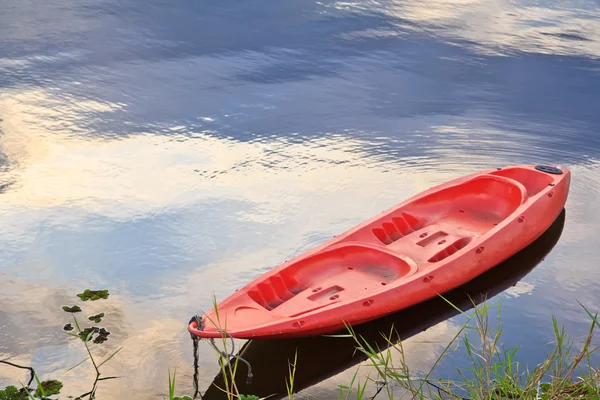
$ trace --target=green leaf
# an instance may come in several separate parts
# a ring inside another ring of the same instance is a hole
[[[36,390],[35,394],[37,397],[44,396],[49,396],[60,393],[63,385],[61,381],[55,380],[49,380],[41,383],[41,384]]]
[[[68,323],[63,326],[63,330],[68,331],[70,331],[74,329],[74,328],[71,323]]]
[[[546,393],[551,389],[551,385],[548,383],[542,383],[541,382],[540,387],[542,393]]]
[[[100,344],[108,340],[108,336],[111,333],[104,328],[100,328],[97,332],[97,335],[93,342],[97,344]]]
[[[78,298],[79,296],[82,301],[92,300],[92,301],[100,299],[107,299],[109,295],[109,294],[108,290],[101,290],[93,291],[89,289],[87,289],[82,293],[77,294]]]
[[[100,329],[98,327],[92,326],[93,327],[89,327],[82,330],[78,335],[83,341],[85,341],[89,340],[89,335],[94,333],[97,329]]]
[[[241,394],[239,397],[239,400],[260,400],[260,398],[258,396],[254,395],[245,395]]]
[[[7,386],[4,390],[0,390],[0,400],[18,400],[27,399],[28,395],[22,390],[17,389],[15,386]]]
[[[100,323],[105,315],[105,313],[101,312],[103,313],[101,313],[88,317],[88,320],[92,321],[96,323]]]
[[[94,326],[86,328],[84,329],[77,335],[85,342],[89,341],[96,333],[96,336],[93,341],[93,343],[100,344],[108,340],[108,336],[111,333],[104,328],[101,328]]]
[[[72,306],[62,306],[62,308],[65,312],[72,313],[80,312],[82,311],[80,307],[76,305]]]

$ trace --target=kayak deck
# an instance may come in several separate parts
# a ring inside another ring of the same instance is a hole
[[[520,166],[474,174],[428,190],[373,218],[318,247],[283,264],[253,281],[218,305],[222,327],[215,327],[216,315],[213,309],[205,315],[204,331],[190,324],[189,331],[201,337],[220,337],[224,328],[232,337],[288,336],[332,331],[343,326],[363,322],[421,301],[466,282],[523,248],[544,232],[563,208],[570,178],[568,170],[550,173],[538,170],[533,166]],[[525,219],[528,208],[534,220]]]

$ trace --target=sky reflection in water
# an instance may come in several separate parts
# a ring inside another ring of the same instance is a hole
[[[598,304],[598,219],[594,205],[599,193],[600,123],[596,98],[600,90],[598,4],[584,1],[565,3],[487,1],[315,2],[180,4],[101,1],[72,4],[61,0],[27,3],[5,0],[0,15],[0,180],[2,227],[0,231],[0,357],[36,364],[43,374],[59,374],[85,357],[77,344],[67,341],[60,329],[68,316],[59,309],[84,288],[109,287],[112,296],[102,305],[111,335],[104,352],[125,346],[106,371],[126,378],[104,384],[102,394],[153,396],[166,393],[167,368],[177,366],[182,388],[191,388],[191,344],[184,325],[192,315],[210,306],[212,292],[220,299],[268,269],[428,187],[479,169],[510,164],[547,162],[567,165],[574,172],[566,222],[560,241],[544,262],[513,288],[502,294],[507,347],[521,343],[523,360],[533,363],[539,360],[538,342],[548,340],[552,312],[575,334],[583,334],[587,321],[576,300],[591,306]],[[457,323],[450,319],[415,340],[442,340],[452,337]],[[207,386],[219,368],[208,348],[203,350],[201,380]],[[85,389],[86,368],[62,377],[74,395]],[[325,394],[352,376],[351,369],[307,391]],[[409,344],[409,357],[425,369],[430,362],[421,346]],[[1,370],[0,386],[21,375],[20,371]]]

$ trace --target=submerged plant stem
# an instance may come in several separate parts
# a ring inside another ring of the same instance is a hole
[[[27,384],[27,387],[31,387],[30,386],[33,381],[36,375],[34,369],[31,367],[22,366],[5,360],[0,360],[0,363],[2,363],[16,368],[25,369],[29,370],[31,375],[30,374],[30,379]]]

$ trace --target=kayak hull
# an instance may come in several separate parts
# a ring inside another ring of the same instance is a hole
[[[202,316],[201,324],[193,320],[188,327],[189,333],[203,338],[220,337],[226,334],[234,338],[253,339],[317,335],[334,332],[348,325],[357,325],[417,304],[466,283],[525,248],[547,230],[562,210],[568,197],[571,175],[568,168],[530,165],[521,165],[484,171],[456,179],[432,188],[414,196],[320,245],[274,268],[241,288],[217,305],[218,317],[213,308]]]

